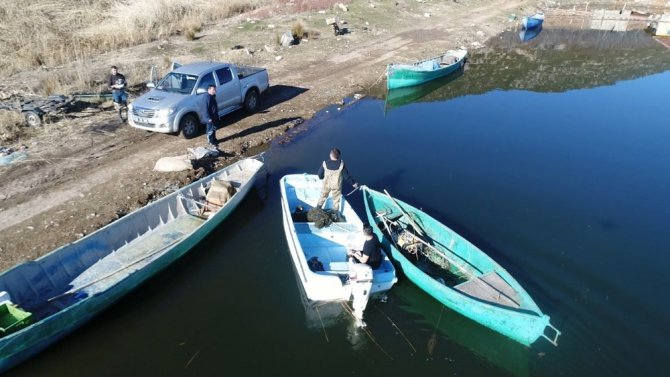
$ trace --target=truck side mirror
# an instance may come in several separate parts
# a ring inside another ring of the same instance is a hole
[[[147,88],[151,89],[155,88],[155,84],[152,82],[148,82],[146,85]]]
[[[202,88],[198,88],[196,91],[196,93],[197,95],[207,93],[207,90]]]

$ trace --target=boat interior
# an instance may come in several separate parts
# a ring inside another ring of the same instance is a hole
[[[521,299],[518,292],[494,270],[485,272],[481,271],[475,266],[470,264],[454,252],[456,243],[454,238],[448,246],[440,244],[429,236],[417,234],[413,227],[414,220],[407,220],[408,214],[387,208],[377,213],[380,220],[379,226],[388,237],[389,233],[401,252],[423,271],[438,281],[471,297],[497,305],[517,309],[521,308]]]
[[[334,222],[322,228],[318,228],[314,222],[310,222],[300,216],[295,216],[292,211],[292,220],[306,260],[309,261],[316,257],[323,267],[323,271],[313,271],[320,274],[335,274],[344,279],[348,279],[349,268],[347,260],[347,248],[361,249],[364,240],[362,234],[363,224],[348,203],[345,202],[342,214],[345,219],[355,219],[355,221]],[[285,187],[286,197],[289,208],[295,210],[299,208],[305,213],[317,203],[320,193],[320,183],[305,187],[295,187],[289,182]],[[381,273],[387,273],[394,270],[393,265],[387,257],[384,260],[378,269],[372,271],[375,276]],[[332,197],[328,197],[323,208],[333,209]]]

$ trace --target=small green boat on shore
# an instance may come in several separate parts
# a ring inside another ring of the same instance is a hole
[[[395,199],[389,195],[363,187],[363,194],[368,220],[379,237],[385,250],[400,267],[407,278],[445,306],[528,347],[541,336],[556,346],[560,331],[550,324],[550,317],[543,313],[523,287],[502,267],[477,247],[455,232],[419,209]],[[544,333],[549,328],[549,336]]]
[[[457,70],[463,66],[468,52],[462,48],[457,50],[449,50],[439,56],[409,64],[401,64],[393,63],[387,65],[387,89],[393,89],[421,84],[447,75]]]

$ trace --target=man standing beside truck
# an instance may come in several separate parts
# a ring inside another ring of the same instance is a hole
[[[218,106],[216,98],[216,87],[213,85],[209,85],[207,89],[208,94],[205,98],[206,104],[206,112],[207,116],[206,123],[206,132],[209,145],[214,148],[218,150],[218,141],[216,138],[216,130],[219,119]]]
[[[111,66],[111,73],[108,82],[109,86],[112,91],[114,105],[122,121],[126,121],[125,120],[122,114],[122,108],[127,105],[127,95],[125,91],[126,79],[124,75],[118,72],[118,68],[115,66]]]

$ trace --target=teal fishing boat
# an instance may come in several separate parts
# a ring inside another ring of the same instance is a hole
[[[387,65],[387,89],[393,89],[421,84],[447,75],[463,67],[468,52],[462,48],[457,50],[450,50],[439,56],[409,64],[399,64],[393,63]]]
[[[141,208],[74,242],[61,247],[38,259],[20,264],[0,274],[0,307],[5,309],[0,314],[0,373],[9,369],[26,360],[75,330],[186,253],[230,215],[250,190],[261,173],[264,165],[260,156],[241,160]]]
[[[477,247],[452,230],[417,208],[393,198],[387,193],[381,193],[363,186],[363,193],[367,216],[377,235],[382,238],[382,244],[409,280],[447,307],[528,347],[542,336],[556,346],[560,331],[550,324],[550,317],[543,313],[523,287],[502,267]]]

